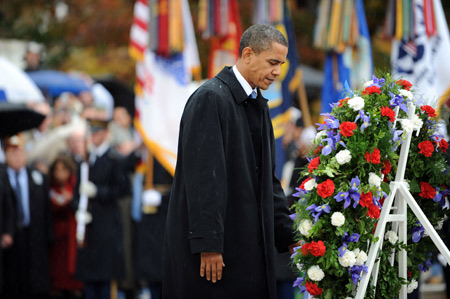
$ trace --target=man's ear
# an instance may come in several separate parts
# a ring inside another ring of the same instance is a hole
[[[244,61],[244,62],[249,63],[250,63],[252,57],[254,53],[252,49],[250,47],[246,47],[242,50],[242,54],[241,56]]]

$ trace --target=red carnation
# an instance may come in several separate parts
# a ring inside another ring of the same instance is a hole
[[[373,204],[373,196],[371,192],[370,191],[367,193],[362,192],[360,198],[359,204],[364,207],[369,207],[370,204]]]
[[[341,129],[340,133],[345,137],[349,137],[353,136],[353,129],[354,131],[357,127],[357,125],[353,122],[343,122],[339,127],[340,131]]]
[[[420,107],[422,111],[426,112],[430,118],[435,117],[436,115],[435,111],[431,106],[427,105],[424,105]]]
[[[366,87],[364,91],[361,93],[364,95],[368,95],[366,94],[370,95],[376,93],[381,94],[381,92],[380,88],[374,85],[372,86]]]
[[[347,104],[348,100],[350,100],[350,98],[346,97],[348,98],[342,99],[338,101],[339,103],[338,107],[340,107],[345,104]]]
[[[387,175],[391,170],[391,165],[388,160],[385,160],[384,162],[384,166],[381,172],[382,174]]]
[[[320,153],[323,147],[321,144],[320,146],[319,146],[314,150],[314,154],[315,156],[319,156]]]
[[[308,166],[309,172],[312,173],[313,169],[317,169],[319,164],[320,164],[320,159],[321,158],[317,157],[313,159],[312,159]]]
[[[449,145],[446,141],[446,140],[442,138],[440,142],[439,141],[439,145],[441,148],[442,152],[446,153],[447,150]]]
[[[412,86],[412,84],[408,81],[400,79],[401,80],[396,81],[396,83],[400,85],[401,87],[402,85],[402,88],[406,90],[410,90],[410,89]]]
[[[323,290],[314,283],[310,281],[307,281],[305,285],[307,292],[313,296],[317,296],[322,294]]]
[[[384,197],[382,197],[379,201],[380,205],[383,206],[384,204],[384,202],[386,198]]]
[[[310,245],[309,247],[310,253],[316,257],[322,256],[325,254],[326,250],[326,246],[325,246],[323,241],[319,240],[318,242],[313,241],[308,245]]]
[[[310,245],[312,244],[306,243],[302,245],[301,249],[302,255],[306,256],[307,255],[309,254]]]
[[[364,154],[364,157],[368,163],[377,164],[381,163],[380,162],[380,152],[378,148],[375,148],[373,152],[371,154],[367,152]]]
[[[389,117],[390,121],[393,122],[395,121],[395,112],[391,109],[388,107],[382,107],[381,110],[381,114],[382,116],[386,116]]]
[[[369,164],[371,161],[371,156],[369,152],[366,152],[364,155],[364,157]]]
[[[420,182],[422,192],[418,194],[422,197],[432,199],[435,197],[436,193],[435,189],[428,183],[424,182]]]
[[[372,203],[373,204],[369,205],[367,213],[367,216],[373,219],[379,219],[380,215],[380,210],[377,206]]]
[[[419,153],[424,155],[426,157],[430,157],[432,154],[434,150],[434,146],[433,146],[432,142],[427,140],[427,141],[420,142],[418,146],[420,150]]]
[[[335,187],[334,183],[332,180],[328,179],[327,180],[317,185],[317,191],[318,195],[322,197],[322,198],[326,198],[330,196],[334,193]]]
[[[307,182],[313,178],[308,178],[304,180],[301,184],[299,188],[305,190],[304,186],[306,182]]]
[[[379,164],[380,162],[380,150],[377,148],[375,148],[371,155],[371,163],[374,164]]]

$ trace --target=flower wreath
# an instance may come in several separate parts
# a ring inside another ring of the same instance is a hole
[[[394,180],[399,157],[397,150],[410,131],[419,130],[418,136],[415,131],[411,142],[405,178],[410,187],[410,192],[436,229],[441,229],[444,216],[450,211],[445,206],[445,197],[450,192],[446,185],[450,176],[443,153],[447,152],[448,144],[444,138],[436,132],[435,110],[412,95],[410,82],[403,80],[396,81],[387,74],[384,79],[375,77],[364,85],[364,89],[350,93],[348,97],[334,104],[331,113],[327,114],[324,123],[319,125],[319,131],[308,159],[309,163],[300,174],[306,178],[297,189],[295,196],[300,199],[293,204],[296,234],[303,245],[296,247],[292,259],[298,270],[299,276],[294,283],[302,291],[321,298],[344,298],[354,295],[363,272],[367,272],[366,260],[370,242],[376,241],[373,236],[384,200],[390,192],[389,182]],[[426,271],[430,265],[431,252],[435,249],[433,242],[426,234],[423,227],[412,212],[408,209],[408,244],[399,243],[396,232],[391,229],[391,223],[387,224],[384,244],[379,253],[380,266],[376,290],[370,286],[365,298],[392,298],[398,296],[402,284],[408,284],[408,292],[416,288],[421,271]],[[408,278],[398,277],[397,260],[392,267],[388,260],[393,250],[397,251],[407,249],[408,263]],[[407,105],[411,100],[417,108],[412,121],[406,119]],[[404,119],[396,122],[395,107],[399,107],[398,119]]]

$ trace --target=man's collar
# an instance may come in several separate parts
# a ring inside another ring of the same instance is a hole
[[[229,87],[234,98],[237,103],[240,104],[246,100],[248,99],[248,95],[238,80],[232,69],[232,67],[228,66],[226,66],[216,76],[216,78],[217,78]],[[267,99],[264,98],[259,90],[259,88],[257,88],[258,92],[257,98],[260,98],[267,102]]]
[[[97,147],[94,147],[92,151],[95,152],[96,156],[99,157],[103,156],[107,150],[108,150],[110,146],[108,142],[106,141]]]
[[[237,79],[246,92],[247,96],[250,96],[253,91],[257,92],[256,89],[252,89],[251,85],[248,82],[242,75],[237,68],[235,64],[232,68],[233,71]]]

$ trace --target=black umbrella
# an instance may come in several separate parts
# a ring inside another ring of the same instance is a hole
[[[126,84],[113,77],[105,77],[103,78],[98,78],[96,81],[101,84],[110,92],[114,99],[114,107],[124,107],[128,112],[132,118],[134,118],[135,108],[135,95],[132,89],[125,85]]]
[[[38,127],[42,122],[45,118],[45,115],[37,112],[23,104],[16,104],[5,102],[0,102],[0,138],[2,138],[13,135],[26,130]]]

